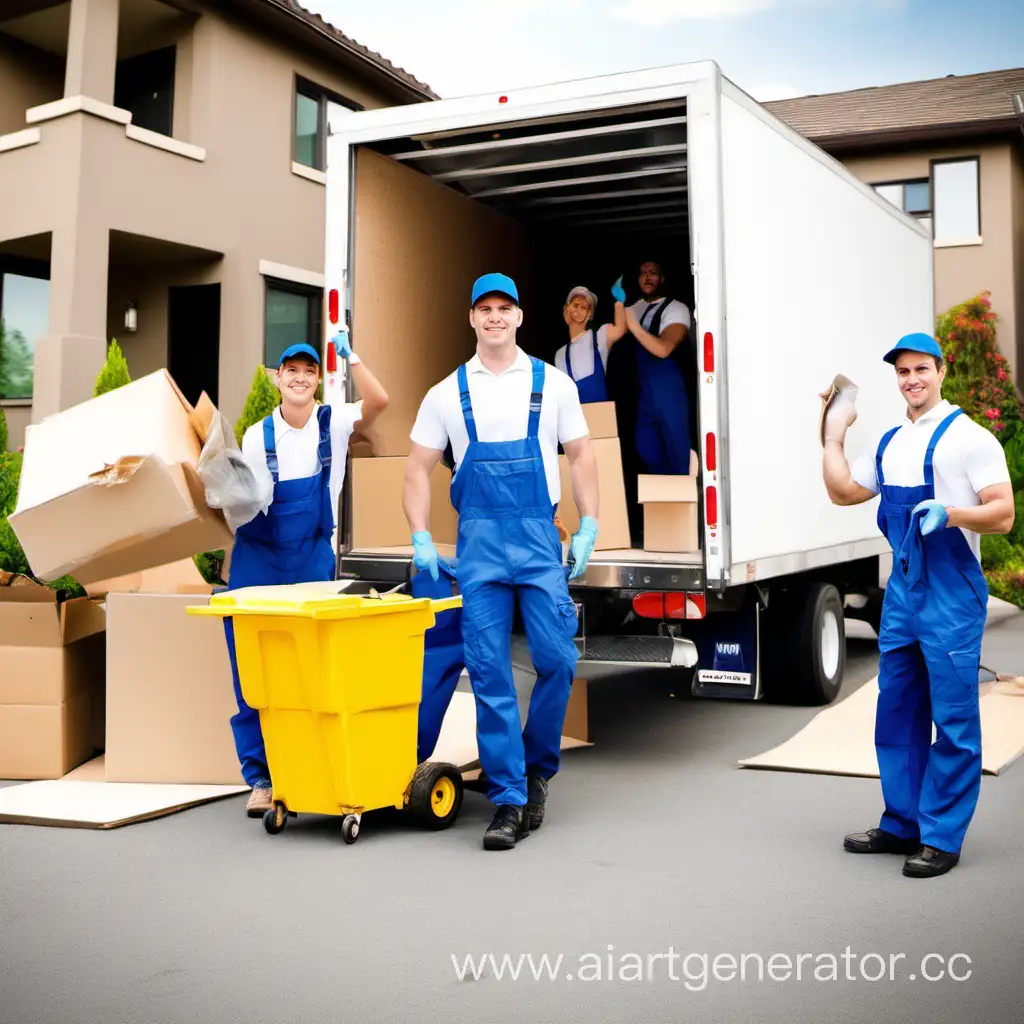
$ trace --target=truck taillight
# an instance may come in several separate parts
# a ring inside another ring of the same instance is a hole
[[[714,433],[708,432],[706,436],[705,449],[705,470],[709,472],[715,472],[717,467],[716,439]]]
[[[706,516],[706,524],[709,529],[717,529],[718,507],[717,487],[712,485],[705,488]]]
[[[634,597],[632,603],[634,612],[640,617],[659,620],[670,619],[703,619],[706,614],[706,596],[702,593],[662,592],[643,592]]]
[[[339,294],[337,289],[330,289],[328,297],[328,312],[329,322],[333,325],[337,325],[339,321]]]
[[[713,336],[711,332],[706,332],[704,336],[703,352],[704,358],[704,373],[714,373],[714,347]]]
[[[333,341],[328,341],[326,355],[326,373],[335,373],[337,370],[337,351]]]

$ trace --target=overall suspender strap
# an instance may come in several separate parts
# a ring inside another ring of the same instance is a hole
[[[884,435],[879,445],[876,455],[876,475],[878,484],[880,488],[884,485],[884,477],[882,467],[883,456],[890,442],[900,428],[898,426],[893,428]]]
[[[531,439],[538,438],[540,417],[545,376],[545,363],[531,356],[532,370],[532,390],[530,400],[530,408],[527,437]]]
[[[934,488],[933,456],[936,446],[955,419],[963,412],[959,407],[947,416],[934,431],[930,439],[925,458],[924,472],[925,482],[930,488]]]
[[[266,459],[267,465],[275,485],[279,482],[279,472],[273,416],[272,412],[263,421],[263,431]]]
[[[460,402],[470,444],[477,443],[478,439],[469,390],[466,364],[461,364],[458,369],[457,377],[460,394]]]
[[[332,458],[331,436],[330,432],[332,408],[325,404],[318,408],[317,413],[319,428],[318,456],[322,473],[329,474]]]
[[[661,299],[656,303],[648,306],[642,315],[640,322],[641,326],[649,333],[655,336],[660,336],[661,321],[664,310],[667,306],[669,299]],[[649,313],[653,313],[647,326],[644,325],[644,321]]]
[[[599,364],[601,359],[598,338],[598,328],[593,328],[591,332],[592,334],[592,341],[594,364],[594,373],[597,374]]]
[[[565,354],[566,370],[568,376],[575,382],[576,379],[573,373],[571,362],[571,348],[572,340],[570,339],[566,346]]]

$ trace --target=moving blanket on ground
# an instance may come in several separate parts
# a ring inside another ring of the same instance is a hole
[[[878,689],[877,678],[870,681],[839,703],[820,712],[789,740],[759,755],[739,761],[741,767],[783,770],[877,778],[879,774],[874,745],[874,728]],[[980,684],[980,707],[982,726],[983,772],[997,776],[1024,752],[1024,690],[1017,692],[1007,683],[996,682]]]

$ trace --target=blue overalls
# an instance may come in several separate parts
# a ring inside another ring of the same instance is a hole
[[[688,475],[690,470],[689,397],[681,368],[673,357],[661,358],[651,353],[637,340],[635,344],[640,393],[635,438],[636,450],[648,473],[660,475]],[[644,311],[640,323],[650,334],[659,335],[662,315],[669,300],[663,300]]]
[[[461,608],[437,613],[435,625],[425,633],[422,692],[419,714],[417,756],[418,764],[428,760],[433,752],[440,734],[445,715],[465,666]],[[419,571],[412,577],[410,588],[413,597],[440,599],[452,597],[457,590],[455,583],[457,566],[442,560],[438,561],[439,579],[435,582],[428,571]]]
[[[879,827],[901,838],[913,839],[950,853],[959,853],[979,795],[981,776],[981,732],[979,708],[979,667],[988,593],[982,569],[959,528],[945,528],[922,538],[919,525],[924,513],[911,514],[917,503],[934,498],[933,454],[938,443],[962,410],[956,409],[934,429],[925,458],[923,486],[896,487],[883,482],[883,454],[899,427],[884,435],[875,457],[881,497],[877,523],[894,551],[894,566],[885,594],[879,641],[881,655],[875,741],[885,807]],[[933,720],[937,731],[936,743],[931,744]]]
[[[578,656],[573,639],[578,627],[576,611],[569,594],[538,435],[545,374],[544,363],[531,358],[533,376],[527,437],[515,441],[479,442],[464,364],[458,371],[461,406],[470,443],[451,485],[451,502],[459,514],[457,552],[459,585],[463,596],[462,623],[466,665],[476,700],[479,756],[493,804],[526,805],[526,773],[550,779],[559,768],[561,731]],[[525,729],[521,723],[511,660],[511,636],[514,608],[517,598],[537,676]]]
[[[330,496],[331,436],[331,406],[322,405],[317,408],[319,471],[311,477],[279,481],[273,413],[263,420],[263,432],[267,464],[274,482],[273,500],[269,509],[236,531],[228,589],[233,590],[253,586],[284,585],[329,580],[335,576],[335,563],[331,543],[334,527],[334,513]],[[225,626],[238,711],[230,720],[244,780],[250,787],[270,780],[258,712],[247,705],[242,696],[235,653],[232,619],[225,618]]]
[[[591,329],[591,334],[593,349],[593,361],[594,369],[591,375],[578,379],[574,375],[571,364],[571,341],[566,345],[565,356],[566,369],[569,377],[576,383],[581,404],[603,402],[608,400],[608,395],[605,377],[605,369],[601,358],[596,329]]]

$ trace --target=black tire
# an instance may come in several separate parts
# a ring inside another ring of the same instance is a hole
[[[410,789],[408,810],[424,828],[435,830],[443,830],[451,826],[457,818],[463,799],[463,784],[461,774],[453,764],[426,762],[417,767]]]
[[[818,706],[830,704],[840,691],[845,670],[846,654],[845,627],[842,600],[836,586],[824,583],[814,583],[782,594],[770,595],[769,608],[762,621],[761,667],[766,683],[765,690],[770,699],[782,703]]]
[[[263,818],[264,827],[268,834],[273,835],[277,835],[284,831],[287,824],[289,813],[283,804],[279,803],[275,807],[268,810],[264,813]]]
[[[355,815],[350,814],[345,816],[342,822],[342,834],[345,843],[349,845],[355,843],[358,838],[360,830],[360,825],[359,821]]]

